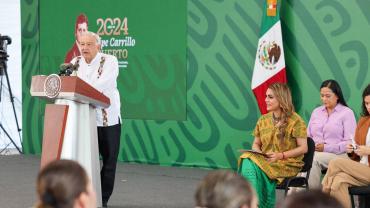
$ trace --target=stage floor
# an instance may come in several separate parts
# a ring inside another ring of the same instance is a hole
[[[169,208],[194,207],[193,195],[195,191],[197,184],[210,170],[196,168],[164,167],[156,165],[135,164],[127,163],[118,163],[115,186],[115,189],[109,203],[109,207],[118,208],[158,207]],[[39,168],[40,156],[8,155],[6,156],[0,156],[0,193],[0,207],[13,208],[25,208],[32,207],[36,200],[35,181]]]
[[[199,182],[210,170],[197,168],[175,167],[166,167],[155,165],[125,163],[119,162],[117,168],[115,187],[113,194],[108,204],[110,208],[144,208],[148,207],[155,208],[189,208],[194,207],[194,193]],[[39,168],[40,160],[40,156],[24,155],[0,155],[0,207],[13,208],[30,208],[35,204],[36,198],[35,184],[36,178]],[[283,192],[277,190],[277,199],[281,199]]]

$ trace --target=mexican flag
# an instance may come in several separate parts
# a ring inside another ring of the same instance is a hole
[[[266,0],[264,7],[260,34],[260,38],[259,38],[254,67],[251,86],[255,96],[261,113],[263,114],[267,113],[265,99],[265,94],[269,84],[276,82],[281,82],[286,83],[287,79],[286,78],[285,62],[282,38],[281,25],[279,13],[277,0]]]

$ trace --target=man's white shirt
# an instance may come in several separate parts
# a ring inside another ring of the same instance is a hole
[[[77,72],[77,76],[92,86],[97,90],[102,93],[110,99],[110,104],[111,104],[108,108],[104,109],[107,114],[107,125],[110,126],[115,125],[121,122],[120,105],[120,97],[119,92],[117,88],[117,80],[119,72],[118,66],[118,62],[116,57],[111,55],[101,53],[97,53],[97,54],[90,64],[86,63],[85,59],[81,56],[79,63],[79,67]],[[103,126],[103,113],[102,108],[96,108],[96,116],[97,126]],[[99,76],[99,69],[101,65],[102,56],[105,59],[103,65],[102,70]],[[77,57],[71,61],[74,65],[78,57]]]

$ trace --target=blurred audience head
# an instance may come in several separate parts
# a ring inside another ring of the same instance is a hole
[[[298,208],[296,207],[303,208],[343,208],[339,201],[338,201],[333,197],[328,194],[324,193],[320,190],[311,190],[307,191],[297,192],[288,196],[282,201],[277,205],[277,208]]]
[[[199,208],[257,208],[257,197],[254,191],[249,183],[241,176],[233,172],[228,171],[224,170],[217,170],[219,171],[214,171],[205,176],[198,186],[195,195],[196,207]]]
[[[36,208],[87,208],[96,207],[96,195],[90,180],[85,171],[78,163],[70,160],[55,160],[44,167],[37,176],[37,193],[39,198],[39,202]]]

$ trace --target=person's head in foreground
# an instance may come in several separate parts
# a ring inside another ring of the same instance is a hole
[[[217,170],[219,171],[214,171],[205,176],[198,186],[195,195],[196,207],[199,208],[257,208],[257,197],[249,183],[242,177],[237,174],[236,173],[224,170]]]
[[[343,206],[333,197],[328,194],[324,193],[320,190],[319,190],[311,189],[313,190],[298,192],[294,193],[286,197],[282,202],[277,205],[277,208],[343,208]]]
[[[36,207],[39,208],[96,208],[96,195],[89,178],[84,169],[76,162],[69,160],[55,160],[44,167],[37,176],[37,192],[39,199],[39,201]]]

